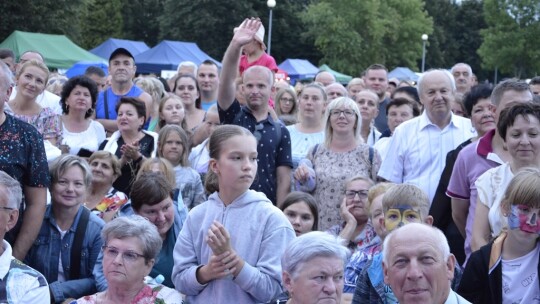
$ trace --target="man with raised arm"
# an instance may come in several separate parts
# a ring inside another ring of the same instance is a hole
[[[268,102],[271,92],[275,90],[273,84],[274,78],[273,74],[268,68],[261,66],[254,66],[247,69],[243,74],[244,94],[247,103],[243,107],[235,98],[235,84],[242,47],[252,41],[261,23],[259,19],[250,18],[245,20],[235,33],[225,53],[222,63],[222,69],[218,92],[218,109],[221,122],[225,124],[235,124],[246,128],[252,132],[258,141],[258,167],[257,178],[252,185],[251,189],[262,192],[275,204],[279,205],[290,191],[290,176],[292,165],[290,135],[285,126],[273,119],[269,114]]]

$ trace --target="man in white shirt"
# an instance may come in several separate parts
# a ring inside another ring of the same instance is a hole
[[[428,195],[431,203],[434,196],[442,172],[444,168],[447,153],[466,140],[474,136],[475,134],[469,119],[451,114],[451,102],[453,101],[456,88],[453,76],[447,70],[430,70],[422,75],[419,79],[418,88],[420,99],[425,109],[422,115],[403,123],[396,128],[391,140],[388,151],[392,151],[383,161],[378,174],[383,179],[396,183],[411,183],[423,189]]]
[[[0,237],[1,241],[0,250],[0,303],[50,303],[50,295],[48,285],[46,280],[42,274],[19,261],[12,256],[12,249],[8,242],[4,240],[4,234],[16,225],[19,213],[19,205],[22,199],[22,191],[19,183],[3,171],[0,171]]]
[[[400,304],[417,303],[444,304],[471,304],[460,296],[451,289],[451,281],[453,280],[456,261],[455,257],[451,254],[448,243],[443,233],[436,228],[421,223],[410,223],[392,232],[386,237],[383,247],[383,260],[384,280],[391,288]]]
[[[57,115],[62,115],[62,109],[60,103],[60,97],[46,90],[45,90],[37,97],[36,101],[41,107],[45,108],[47,107],[52,109]],[[20,69],[24,63],[30,60],[36,60],[40,62],[44,63],[44,58],[39,52],[35,51],[25,51],[20,57],[19,61],[16,65],[16,75],[18,75]],[[17,87],[15,86],[12,91],[10,98],[11,99],[15,98],[17,91]]]

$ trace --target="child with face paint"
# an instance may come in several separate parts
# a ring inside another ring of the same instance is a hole
[[[385,236],[398,228],[410,223],[424,223],[429,225],[433,225],[433,218],[429,214],[430,203],[426,193],[421,189],[416,186],[408,184],[397,184],[389,188],[382,198],[382,203],[383,217],[379,217],[379,222],[385,229],[384,235],[380,235],[381,240],[384,241]],[[365,265],[357,279],[352,303],[397,303],[397,300],[389,286],[384,283],[384,279],[382,263],[382,253],[378,252]],[[347,278],[347,268],[344,276]],[[343,292],[352,292],[349,289]],[[346,294],[342,297],[346,300]],[[347,289],[347,279],[345,287]]]
[[[508,218],[508,229],[478,251],[472,253],[464,272],[458,293],[473,303],[538,303],[540,296],[540,288],[539,281],[540,265],[539,261],[540,247],[538,240],[540,236],[540,225],[539,221],[540,210],[540,170],[536,168],[524,168],[513,177],[508,186],[501,202],[501,210],[504,216]]]
[[[344,287],[342,299],[344,303],[350,303],[352,300],[352,295],[356,287],[356,284],[358,277],[364,268],[367,262],[371,260],[373,256],[382,251],[382,243],[381,239],[384,239],[386,232],[384,225],[379,219],[384,219],[384,216],[382,202],[384,195],[389,189],[396,184],[383,182],[370,187],[367,196],[367,208],[369,212],[369,220],[377,236],[371,244],[353,253],[346,265],[344,275]]]

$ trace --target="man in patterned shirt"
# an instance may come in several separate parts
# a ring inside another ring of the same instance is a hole
[[[0,170],[0,238],[3,242],[0,246],[0,303],[50,303],[50,296],[49,289],[46,280],[42,274],[26,265],[12,256],[12,249],[8,242],[3,239],[6,232],[13,228],[17,222],[19,211],[19,205],[22,199],[22,193],[20,185],[17,181],[4,172]]]

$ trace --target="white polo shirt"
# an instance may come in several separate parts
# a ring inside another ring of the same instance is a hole
[[[414,184],[426,192],[431,202],[435,194],[445,163],[447,153],[456,148],[459,144],[476,135],[469,119],[452,114],[450,123],[442,130],[430,121],[425,111],[419,116],[403,123],[396,128],[389,145],[388,152],[382,163],[378,176],[394,183],[405,183]]]

